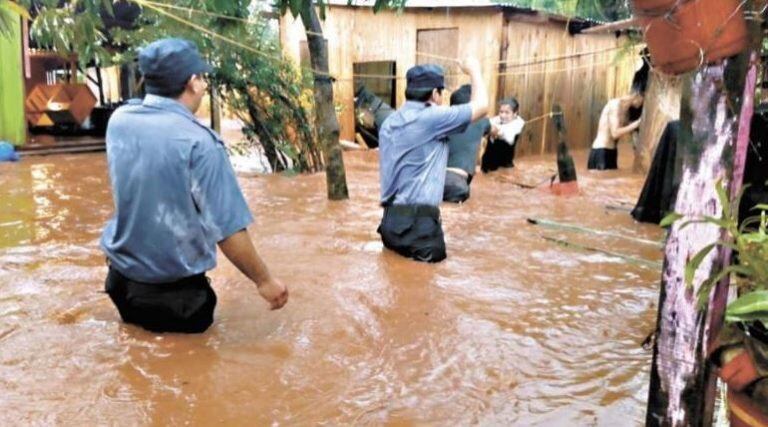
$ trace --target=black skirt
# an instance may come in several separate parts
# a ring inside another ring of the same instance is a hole
[[[588,170],[610,170],[617,169],[617,159],[618,149],[607,149],[603,148],[597,149],[593,148],[590,152],[588,163]]]
[[[514,167],[514,162],[516,146],[518,144],[509,145],[505,140],[490,140],[483,155],[481,162],[481,170],[485,173],[497,170],[497,169],[506,167],[510,168]]]
[[[672,211],[678,185],[676,181],[675,173],[676,157],[680,121],[673,121],[668,123],[657,146],[643,189],[636,205],[631,214],[635,221],[658,224],[665,215]]]

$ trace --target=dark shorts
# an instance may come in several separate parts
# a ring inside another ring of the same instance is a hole
[[[617,157],[618,149],[596,149],[592,148],[590,152],[588,163],[588,170],[608,170],[617,169]]]
[[[470,179],[452,171],[446,171],[446,176],[444,190],[443,201],[457,203],[461,203],[467,200],[470,196],[470,188],[469,183]]]
[[[440,217],[439,207],[424,205],[392,205],[384,208],[383,218],[378,230],[385,247],[403,256],[423,262],[440,262],[446,258],[446,249]]]
[[[517,144],[509,145],[506,141],[500,140],[491,140],[488,144],[481,160],[481,170],[485,173],[497,170],[497,169],[506,167],[510,168],[514,167],[514,162],[516,147]]]
[[[156,284],[149,284],[131,281],[111,267],[105,282],[105,290],[117,308],[124,322],[135,324],[153,332],[173,332],[196,333],[204,332],[213,322],[213,315],[217,300],[216,294],[211,287],[208,279],[204,274],[188,277],[172,283]]]

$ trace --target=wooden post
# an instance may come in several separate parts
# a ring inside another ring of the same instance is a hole
[[[500,62],[498,68],[497,99],[494,101],[497,103],[506,97],[506,81],[507,63],[509,44],[509,30],[510,22],[507,14],[503,13],[500,49]]]
[[[722,269],[730,260],[730,253],[723,249],[713,252],[702,263],[694,278],[694,288],[689,290],[684,282],[684,271],[687,261],[704,246],[721,238],[722,231],[712,224],[696,224],[681,230],[679,221],[671,228],[665,251],[657,325],[657,334],[650,383],[646,424],[652,426],[711,426],[716,389],[713,373],[706,359],[708,347],[719,331],[727,300],[728,280],[721,281],[710,300],[708,307],[700,308],[697,304],[696,292],[704,279]],[[756,72],[753,52],[749,51],[718,65],[705,66],[683,81],[681,109],[680,155],[682,159],[682,178],[674,210],[688,217],[719,216],[722,210],[715,191],[715,181],[725,179],[733,195],[740,185],[739,178],[743,173],[744,162],[739,160],[745,154],[748,141]]]

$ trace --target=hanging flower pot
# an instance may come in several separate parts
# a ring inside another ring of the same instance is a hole
[[[645,19],[645,38],[655,68],[669,74],[680,74],[691,71],[705,64],[715,62],[737,54],[746,49],[748,42],[748,33],[742,11],[742,2],[738,0],[700,0],[680,4],[673,13]]]
[[[742,347],[737,349],[724,352],[722,356],[723,363],[718,375],[728,386],[735,391],[741,391],[759,379],[760,375],[756,366],[749,353]]]
[[[632,0],[632,9],[635,16],[640,17],[652,17],[664,15],[672,10],[678,2],[681,2],[685,0]]]

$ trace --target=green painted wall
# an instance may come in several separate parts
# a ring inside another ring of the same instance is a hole
[[[26,127],[24,111],[24,103],[23,68],[21,50],[21,22],[17,15],[0,6],[0,12],[11,16],[15,19],[9,20],[13,22],[11,35],[5,37],[0,34],[0,140],[8,141],[15,145],[20,145],[24,143],[26,138]]]

